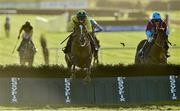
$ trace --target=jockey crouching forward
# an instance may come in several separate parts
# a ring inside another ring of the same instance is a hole
[[[145,52],[145,48],[146,49],[146,53],[148,53],[150,50],[153,44],[155,39],[156,39],[157,35],[157,33],[158,29],[163,28],[166,33],[167,38],[168,38],[168,34],[169,34],[167,25],[166,24],[161,18],[161,17],[160,13],[156,12],[153,12],[151,19],[152,20],[149,20],[147,24],[146,31],[147,40],[144,44],[142,48],[139,53],[141,57],[144,57]],[[171,55],[168,55],[168,51],[169,47],[167,42],[165,46],[164,45],[165,52],[166,50],[165,54],[166,52],[166,57],[168,57]],[[148,46],[147,49],[145,47]]]
[[[99,48],[97,44],[97,42],[94,38],[93,36],[92,38],[92,26],[90,20],[90,19],[87,15],[87,13],[83,10],[79,10],[81,11],[78,11],[76,15],[72,17],[68,27],[69,27],[70,31],[74,31],[73,30],[75,26],[75,23],[73,22],[79,22],[85,25],[86,28],[88,33],[89,33],[91,45],[93,49],[93,51],[97,51]],[[74,32],[72,32],[69,37],[69,39],[64,49],[63,50],[64,53],[70,53],[71,51],[71,47],[73,39],[75,35]]]
[[[33,28],[30,23],[31,22],[26,21],[24,25],[23,24],[19,32],[18,39],[20,39],[20,36],[23,30],[24,32],[22,35],[22,40],[20,45],[17,50],[17,51],[21,51],[20,50],[25,44],[25,42],[26,44],[29,40],[33,48],[34,52],[38,52],[37,51],[34,44],[32,40]]]

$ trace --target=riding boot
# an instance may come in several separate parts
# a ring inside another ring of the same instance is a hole
[[[66,45],[62,50],[65,54],[72,52],[71,51],[71,47],[73,38],[73,34],[72,33],[69,37],[69,38]]]

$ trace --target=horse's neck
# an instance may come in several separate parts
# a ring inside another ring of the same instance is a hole
[[[149,55],[153,57],[158,57],[162,51],[162,48],[158,46],[154,43],[149,52]]]

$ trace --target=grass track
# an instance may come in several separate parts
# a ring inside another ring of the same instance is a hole
[[[42,33],[44,33],[46,38],[48,42],[48,47],[51,48],[61,48],[65,46],[65,42],[64,44],[60,46],[60,42],[64,40],[69,34],[70,33],[61,33],[45,32],[40,29],[36,24],[35,17],[38,15],[10,15],[11,19],[11,34],[10,38],[6,38],[4,32],[3,25],[4,25],[3,21],[5,21],[5,15],[0,15],[0,21],[2,21],[0,24],[0,59],[0,64],[19,64],[19,60],[17,51],[13,55],[12,53],[21,25],[27,20],[29,20],[33,26],[34,28],[34,32],[33,39],[38,50],[38,52],[35,57],[34,65],[39,65],[44,64],[41,48],[39,41],[40,35]],[[119,43],[123,41],[126,45],[126,47],[136,47],[139,42],[146,37],[144,31],[124,31],[122,32],[106,32],[98,33],[97,36],[101,43],[101,48],[108,47],[117,47],[122,48],[123,46]],[[124,50],[102,50],[101,53],[100,57],[101,63],[106,64],[120,64],[118,63],[127,64],[133,64],[134,61],[135,49],[130,49],[126,50],[122,49]],[[50,64],[65,64],[64,57],[64,55],[60,49],[58,50],[50,50]],[[171,31],[170,40],[172,43],[176,43],[177,46],[180,46],[180,38],[179,33],[180,27],[175,26],[171,26]],[[171,56],[168,60],[169,63],[174,64],[178,64],[180,63],[179,58],[180,60],[180,49],[170,49],[170,52]],[[44,16],[46,15],[42,16],[48,18],[55,17],[57,16]]]

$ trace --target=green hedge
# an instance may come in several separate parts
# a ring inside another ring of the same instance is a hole
[[[124,77],[133,76],[153,76],[172,75],[179,75],[180,73],[180,65],[175,65],[171,64],[165,65],[124,65],[120,64],[116,65],[102,65],[102,64],[95,67],[92,67],[91,72],[91,77],[111,77],[126,76]],[[68,69],[63,66],[56,65],[50,66],[29,67],[25,66],[13,65],[8,65],[6,66],[0,66],[0,77],[42,77],[47,78],[45,77],[54,78],[62,78],[69,77],[70,75],[70,71],[69,73]],[[85,76],[85,72],[80,70],[76,72],[77,77],[83,77]]]

